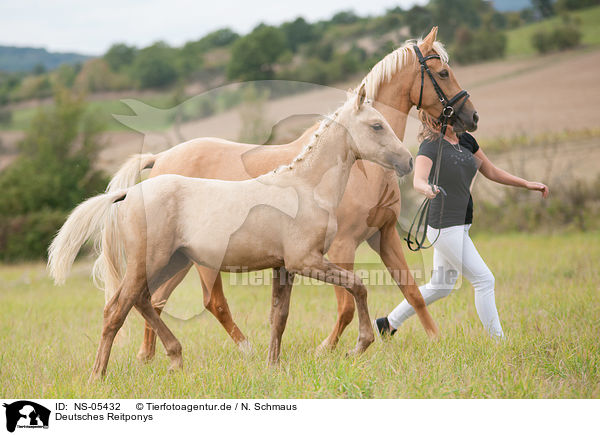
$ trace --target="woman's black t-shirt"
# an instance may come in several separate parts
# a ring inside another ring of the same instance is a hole
[[[459,151],[447,141],[443,139],[441,164],[439,175],[438,185],[444,188],[447,194],[444,204],[443,214],[440,221],[442,195],[441,191],[430,203],[429,216],[429,225],[436,229],[472,223],[473,213],[473,202],[470,192],[470,185],[478,169],[478,165],[473,154],[479,150],[479,145],[473,136],[465,132],[459,136]],[[438,148],[438,138],[431,141],[427,140],[421,144],[417,155],[423,155],[431,159],[433,163],[428,181],[432,182],[435,169],[435,164]]]

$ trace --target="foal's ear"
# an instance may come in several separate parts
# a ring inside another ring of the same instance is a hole
[[[433,44],[436,40],[438,30],[438,26],[434,26],[427,36],[424,39],[420,47],[421,52],[425,55],[433,48]]]
[[[366,92],[365,83],[362,83],[358,91],[356,99],[356,110],[360,110],[366,98]]]

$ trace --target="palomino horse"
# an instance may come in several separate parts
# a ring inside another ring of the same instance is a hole
[[[136,308],[157,333],[171,359],[171,369],[182,366],[181,345],[152,307],[150,292],[192,262],[216,270],[241,267],[251,270],[277,268],[271,315],[272,332],[269,348],[269,363],[276,364],[279,359],[281,338],[287,318],[293,275],[297,273],[343,287],[354,296],[359,318],[359,335],[353,354],[362,353],[374,340],[367,304],[367,291],[357,275],[324,259],[337,231],[336,210],[342,198],[353,165],[357,159],[368,159],[389,169],[394,169],[400,177],[412,170],[412,156],[396,136],[384,117],[365,100],[366,92],[363,85],[357,95],[353,95],[329,118],[322,120],[301,153],[290,163],[257,178],[244,181],[223,181],[167,175],[152,178],[128,189],[99,195],[80,204],[68,218],[49,249],[49,270],[57,283],[64,280],[80,247],[99,227],[110,212],[115,211],[128,267],[121,284],[105,308],[103,331],[91,379],[104,376],[114,338],[132,307]]]
[[[394,172],[363,160],[352,168],[346,191],[337,212],[338,232],[328,253],[329,259],[340,266],[352,271],[356,247],[365,240],[375,249],[417,314],[429,336],[437,336],[437,327],[426,308],[422,297],[409,270],[402,249],[402,242],[396,230],[397,217],[400,212],[400,193]],[[258,176],[292,160],[300,151],[314,131],[314,126],[293,142],[284,145],[258,146],[204,138],[188,141],[162,153],[133,156],[114,177],[109,186],[109,191],[131,186],[138,180],[140,171],[145,168],[152,168],[149,177],[165,174],[178,174],[193,177],[229,180],[242,180]],[[437,117],[443,108],[430,81],[422,81],[419,63],[410,42],[381,60],[363,80],[367,91],[367,97],[375,101],[375,106],[386,118],[399,138],[403,138],[407,115],[412,106],[416,105],[422,92],[421,108]],[[223,292],[222,283],[219,273],[196,264],[201,279],[206,308],[217,318],[234,341],[244,350],[249,343],[234,321]],[[437,53],[442,59],[429,59],[428,64],[445,95],[456,95],[461,89],[447,63],[447,55],[441,43],[436,41],[437,28],[433,28],[427,37],[418,44],[424,57]],[[333,348],[354,314],[354,298],[341,287],[335,287],[339,313],[331,334],[320,345],[321,349]],[[115,270],[107,267],[102,253],[94,266],[98,281],[104,281],[108,298],[112,295],[122,277],[119,266]],[[153,294],[153,301],[158,312],[190,268],[189,264]],[[459,115],[452,119],[456,131],[475,130],[478,118],[471,102],[467,100]],[[150,360],[155,354],[155,335],[148,324],[138,356],[142,360]],[[119,249],[117,235],[105,231],[103,252]]]

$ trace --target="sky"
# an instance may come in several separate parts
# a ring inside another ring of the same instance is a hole
[[[230,27],[239,33],[246,33],[260,23],[277,24],[302,16],[309,21],[329,18],[338,11],[351,9],[360,15],[376,15],[396,6],[408,8],[415,4],[426,4],[426,0],[249,0],[97,0],[93,1],[85,0],[1,0],[0,5],[0,45],[42,47],[52,51],[69,51],[92,55],[102,54],[116,41],[138,46],[146,46],[158,40],[163,40],[176,47],[190,40],[196,40],[211,31],[224,27]]]

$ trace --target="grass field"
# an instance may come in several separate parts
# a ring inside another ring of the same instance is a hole
[[[562,19],[559,15],[546,20],[517,28],[507,32],[507,41],[506,56],[528,56],[537,54],[531,42],[531,38],[534,33],[542,29],[551,29],[560,23]],[[575,11],[571,13],[577,20],[580,20],[580,29],[582,33],[582,38],[581,43],[587,46],[596,46],[600,45],[600,12],[600,6]]]
[[[259,398],[580,398],[600,398],[600,314],[599,287],[600,233],[550,236],[506,235],[478,235],[474,240],[496,277],[496,298],[507,339],[498,343],[486,338],[475,311],[472,288],[466,282],[448,298],[430,308],[443,333],[438,341],[428,341],[417,319],[410,319],[390,342],[376,341],[361,358],[345,358],[345,352],[354,345],[358,327],[355,319],[335,351],[318,357],[313,350],[329,331],[334,319],[335,305],[332,289],[321,286],[296,286],[283,344],[281,369],[273,370],[266,367],[270,294],[269,287],[231,285],[226,290],[235,319],[254,344],[254,353],[248,357],[240,353],[215,319],[205,312],[188,321],[165,318],[184,347],[185,371],[173,374],[167,373],[168,361],[161,347],[154,361],[142,366],[135,358],[142,328],[141,318],[135,313],[129,341],[113,349],[106,381],[89,387],[87,380],[100,335],[103,294],[93,288],[88,277],[89,262],[78,263],[66,287],[55,288],[46,276],[43,264],[0,265],[1,304],[0,397],[15,397],[228,398],[248,397]],[[202,310],[195,279],[188,279],[175,294],[171,311],[189,315]],[[402,298],[394,286],[370,287],[369,304],[372,317],[386,314]],[[368,248],[360,247],[359,261],[379,268],[377,259]],[[423,257],[411,254],[409,260],[414,268],[422,268]],[[431,254],[427,251],[424,262],[428,264]]]

